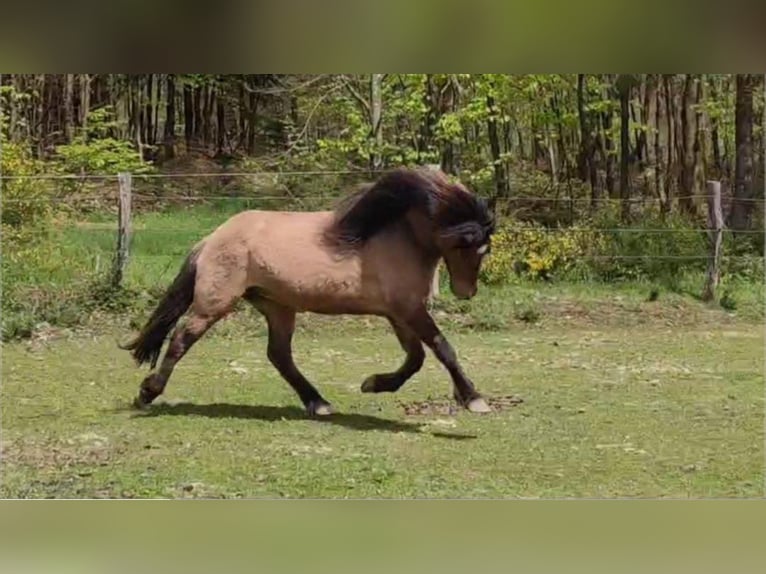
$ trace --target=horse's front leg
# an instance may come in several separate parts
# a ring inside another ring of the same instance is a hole
[[[451,375],[454,387],[454,397],[458,402],[471,412],[482,413],[491,412],[490,407],[475,388],[473,384],[463,371],[457,359],[455,351],[439,329],[425,307],[421,306],[415,313],[411,314],[407,322],[409,326],[418,336],[434,353],[437,358],[445,367]]]

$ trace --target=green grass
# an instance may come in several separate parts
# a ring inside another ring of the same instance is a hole
[[[513,300],[492,308],[497,292],[484,292],[475,302],[474,315],[505,313],[504,326],[477,326],[463,320],[457,304],[447,299],[435,311],[473,381],[489,398],[513,395],[524,401],[484,416],[438,409],[449,403],[450,385],[445,371],[430,355],[423,370],[395,395],[363,395],[357,388],[366,375],[397,367],[402,357],[394,336],[376,319],[302,317],[295,342],[296,362],[340,412],[324,421],[306,419],[292,391],[266,360],[263,322],[248,311],[216,327],[178,366],[163,398],[146,414],[127,408],[145,371],[136,369],[114,340],[127,336],[126,330],[62,335],[3,345],[2,376],[3,472],[0,495],[10,497],[755,497],[763,494],[764,450],[764,334],[762,326],[679,298],[644,304],[642,294],[612,292],[608,298],[550,292],[524,294],[519,308],[533,304],[541,316],[534,324],[516,316]],[[437,412],[412,415],[406,405],[434,400]]]
[[[762,496],[764,388],[763,283],[732,275],[724,277],[722,305],[704,305],[695,298],[703,283],[699,273],[678,273],[671,288],[660,282],[523,282],[482,290],[474,301],[457,301],[445,292],[432,309],[478,387],[490,397],[518,396],[524,401],[484,417],[449,410],[450,387],[446,372],[430,355],[425,368],[396,395],[362,395],[357,387],[368,374],[396,368],[402,358],[394,336],[379,319],[302,317],[294,346],[297,363],[340,411],[324,422],[306,419],[293,392],[266,360],[264,322],[250,310],[220,324],[181,362],[161,402],[145,415],[126,409],[146,371],[137,369],[115,343],[141,324],[193,244],[243,205],[227,204],[137,215],[124,292],[102,289],[114,247],[113,217],[94,214],[88,221],[61,227],[30,251],[3,259],[3,338],[2,393],[1,412],[3,458],[1,496],[12,497],[725,497]],[[435,412],[413,415],[412,404],[435,401]]]

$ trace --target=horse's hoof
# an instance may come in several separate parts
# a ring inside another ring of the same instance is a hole
[[[333,414],[333,410],[331,405],[327,402],[313,401],[307,405],[307,411],[310,416],[325,416]]]
[[[149,404],[151,403],[145,401],[140,394],[135,397],[133,401],[132,406],[137,410],[145,411],[149,409]]]
[[[360,388],[362,393],[373,393],[377,392],[376,385],[376,379],[377,379],[376,375],[372,375],[365,379]]]
[[[486,401],[482,397],[478,397],[469,401],[466,406],[466,409],[474,413],[487,413],[492,412],[492,410]]]

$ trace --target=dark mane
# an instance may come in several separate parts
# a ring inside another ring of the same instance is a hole
[[[428,217],[443,235],[461,238],[463,242],[471,243],[485,241],[487,236],[493,232],[494,221],[485,201],[461,185],[450,182],[442,172],[419,169],[398,168],[383,175],[374,183],[365,185],[342,200],[335,210],[335,218],[328,232],[328,236],[340,245],[351,246],[361,245],[389,225],[401,219],[411,210],[417,210]]]

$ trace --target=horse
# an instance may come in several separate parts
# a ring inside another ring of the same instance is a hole
[[[496,223],[486,201],[439,170],[401,167],[387,171],[376,180],[360,186],[327,211],[283,211],[247,210],[235,214],[194,245],[143,328],[131,342],[119,347],[130,352],[139,367],[148,361],[151,373],[143,379],[133,405],[143,410],[162,394],[177,363],[214,324],[231,313],[238,302],[244,299],[264,316],[268,327],[267,358],[302,401],[308,417],[332,415],[334,408],[296,367],[291,353],[296,313],[369,315],[387,318],[406,356],[397,371],[370,375],[361,383],[361,393],[397,392],[423,365],[426,345],[450,374],[456,403],[473,413],[491,412],[491,408],[461,367],[454,350],[432,318],[427,306],[436,267],[443,260],[449,275],[450,290],[460,300],[476,296],[481,265],[489,251]],[[174,330],[159,369],[154,371],[169,331]]]

